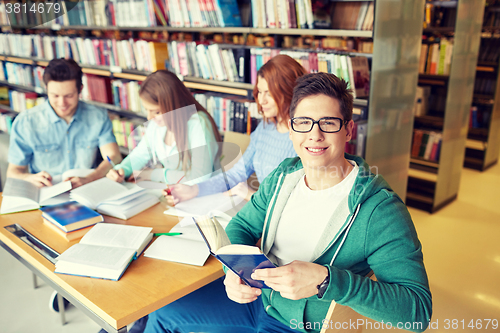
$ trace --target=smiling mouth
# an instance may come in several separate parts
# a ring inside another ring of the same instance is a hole
[[[323,151],[327,149],[326,147],[324,148],[308,148],[306,147],[307,150],[311,152],[319,152]]]

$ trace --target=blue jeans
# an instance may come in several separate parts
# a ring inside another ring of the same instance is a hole
[[[268,315],[265,311],[260,296],[256,301],[245,304],[241,304],[234,302],[227,297],[223,283],[223,277],[150,314],[145,331],[145,333],[167,332],[172,333],[198,332],[211,333],[242,333],[253,332],[278,333],[297,332]]]

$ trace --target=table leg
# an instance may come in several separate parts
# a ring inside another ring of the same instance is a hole
[[[57,294],[57,299],[59,310],[60,316],[61,314],[61,321],[62,325],[64,325],[66,324],[65,315],[65,311],[63,298],[59,292]]]
[[[37,281],[37,277],[35,273],[32,273],[33,281],[33,285],[35,290],[36,289],[38,288]]]

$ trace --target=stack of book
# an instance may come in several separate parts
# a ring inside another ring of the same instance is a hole
[[[450,71],[451,61],[453,49],[453,38],[446,39],[445,37],[428,42],[423,42],[421,46],[421,50],[419,66],[419,74],[442,75],[449,75]]]
[[[103,221],[102,215],[85,206],[82,205],[75,201],[71,201],[55,205],[41,207],[43,223],[44,225],[66,240],[71,241],[80,238],[87,233],[92,226],[99,222]]]
[[[442,134],[432,131],[423,130],[415,129],[414,131],[412,147],[411,154],[412,157],[418,158],[426,160],[438,162],[439,158],[442,140]]]

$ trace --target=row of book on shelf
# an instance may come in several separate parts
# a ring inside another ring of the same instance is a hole
[[[51,60],[55,58],[72,58],[77,62],[83,65],[104,66],[117,67],[123,69],[131,69],[145,71],[154,71],[165,68],[164,61],[169,58],[166,43],[152,42],[148,42],[144,40],[135,40],[131,39],[125,40],[108,39],[72,38],[65,36],[44,36],[36,34],[0,34],[0,54],[23,57]]]
[[[347,81],[353,89],[354,97],[366,97],[369,93],[370,79],[369,65],[366,57],[354,57],[340,54],[308,51],[295,51],[279,49],[259,48],[233,48],[225,49],[217,44],[205,45],[194,42],[181,42],[173,41],[168,43],[170,58],[167,67],[176,74],[184,76],[192,76],[207,79],[214,79],[222,81],[241,82],[256,84],[258,70],[273,57],[279,54],[285,54],[295,59],[309,72],[322,72],[333,73]]]
[[[67,1],[53,0],[56,10],[43,10],[11,11],[9,15],[4,1],[0,2],[0,24],[19,26],[59,25],[64,26],[96,26],[145,27],[163,26],[180,27],[241,27],[244,23],[255,28],[278,28],[323,29],[328,28],[354,30],[372,30],[374,15],[374,1],[346,2],[327,2],[304,0],[252,0],[248,7],[248,2],[239,4],[236,0],[113,0],[87,1]],[[27,0],[25,5],[28,9],[39,5],[35,1]],[[242,18],[239,13],[252,14]],[[240,5],[246,6],[240,11]]]
[[[476,76],[474,84],[474,94],[485,95],[489,95],[493,100],[495,94],[497,82],[496,78],[480,77]]]
[[[44,102],[46,98],[41,96],[34,92],[26,92],[11,90],[4,86],[0,86],[0,100],[3,104],[8,105],[3,101],[8,101],[9,107],[16,112],[21,112],[29,109]]]
[[[499,63],[500,54],[500,36],[497,36],[497,38],[482,38],[478,55],[478,61]]]
[[[450,72],[451,60],[453,52],[453,38],[438,38],[431,40],[424,40],[421,45],[421,49],[419,65],[419,74],[442,75],[449,75]]]
[[[255,28],[278,28],[285,29],[289,28],[312,29],[327,29],[331,28],[335,29],[356,30],[372,30],[374,15],[374,3],[370,1],[350,2],[323,2],[307,0],[251,0],[252,16],[252,26]]]
[[[413,135],[413,139],[411,152],[411,156],[417,158],[432,161],[438,162],[442,140],[442,134],[437,132],[418,129],[415,129]]]
[[[66,26],[99,26],[148,27],[161,26],[184,27],[233,27],[242,25],[239,8],[235,0],[189,0],[185,1],[173,0],[100,0],[70,1],[52,0],[53,6],[41,9],[37,7],[40,2],[28,0],[25,7],[34,10],[18,11],[8,10],[5,0],[0,3],[0,23],[5,25],[22,26],[57,25]]]
[[[180,42],[174,41],[167,43],[147,42],[143,40],[127,40],[78,38],[72,38],[65,36],[52,36],[5,34],[0,34],[0,53],[7,55],[26,57],[32,57],[49,60],[55,58],[72,58],[77,62],[83,65],[118,67],[120,69],[135,69],[148,72],[167,67],[178,75],[199,77],[205,79],[235,82],[256,83],[256,74],[260,67],[277,54],[286,54],[295,59],[305,67],[308,72],[324,72],[333,73],[349,82],[354,89],[355,97],[367,97],[369,92],[369,66],[367,58],[362,56],[358,57],[332,53],[261,48],[240,48],[222,47],[217,44],[206,45],[193,42]]]

